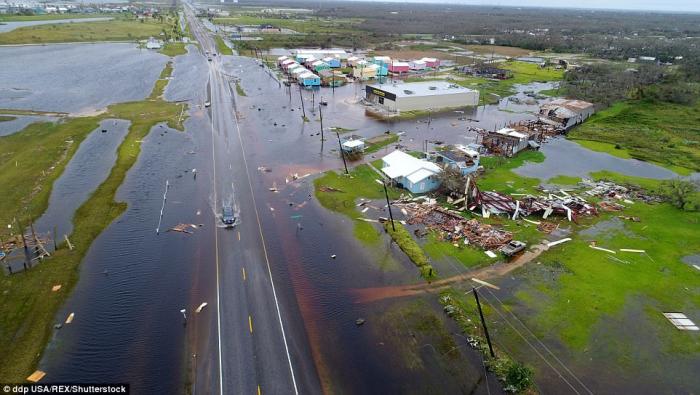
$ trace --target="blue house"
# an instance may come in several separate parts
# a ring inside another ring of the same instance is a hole
[[[443,167],[450,167],[459,170],[462,175],[466,175],[475,172],[479,166],[479,158],[480,156],[478,152],[463,146],[457,146],[452,149],[441,151],[437,151],[430,154],[430,159],[435,163]]]
[[[415,194],[427,193],[436,189],[440,186],[441,182],[439,175],[442,169],[434,163],[424,160],[422,160],[398,150],[396,150],[382,158],[383,166],[381,171],[399,187],[406,189]]]
[[[321,84],[321,80],[319,76],[313,73],[309,72],[308,73],[304,73],[298,76],[298,81],[300,85],[308,87],[311,86],[320,86]]]
[[[322,59],[322,61],[329,65],[330,68],[339,68],[341,67],[341,63],[340,58],[334,57],[326,57]]]

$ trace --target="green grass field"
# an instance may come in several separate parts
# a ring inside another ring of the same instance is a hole
[[[499,157],[483,157],[480,162],[484,167],[486,171],[483,175],[476,180],[477,184],[481,190],[492,190],[504,193],[535,193],[535,188],[541,183],[538,179],[519,176],[511,171],[527,162],[532,162],[539,163],[544,161],[544,155],[539,151],[526,150],[511,158]]]
[[[173,57],[186,54],[187,53],[186,44],[181,42],[167,42],[164,46],[159,52],[167,56]]]
[[[70,19],[95,18],[108,17],[114,18],[119,16],[119,14],[102,14],[98,13],[86,14],[69,14],[52,14],[30,15],[8,15],[0,14],[0,22],[12,22],[35,21],[57,20]]]
[[[618,103],[596,114],[584,123],[571,131],[569,136],[588,148],[625,158],[630,157],[661,164],[683,174],[688,174],[688,169],[700,171],[700,103],[690,106],[667,103],[653,103],[642,101],[627,101]],[[591,141],[584,144],[584,140]]]
[[[227,46],[222,37],[216,34],[215,39],[218,53],[222,55],[233,55],[233,52],[231,48]]]
[[[152,95],[153,99],[112,105],[100,116],[81,118],[70,118],[56,124],[46,123],[32,124],[22,131],[0,139],[0,180],[8,192],[0,202],[0,220],[9,223],[14,215],[21,216],[26,223],[28,218],[36,218],[45,211],[53,182],[58,178],[83,139],[105,118],[125,119],[132,122],[128,132],[118,151],[117,160],[107,178],[78,209],[73,217],[74,231],[69,237],[75,247],[72,251],[62,246],[49,258],[30,271],[0,278],[0,286],[3,291],[3,302],[0,307],[0,348],[4,351],[0,357],[0,382],[23,382],[35,367],[51,334],[55,314],[78,280],[78,267],[92,242],[108,225],[126,210],[126,203],[114,201],[116,192],[139,155],[142,140],[157,123],[165,122],[171,127],[182,130],[182,105],[166,102],[159,99],[165,86],[157,84]],[[58,292],[51,292],[51,286],[61,283],[62,289]]]
[[[264,25],[268,24],[278,28],[284,28],[292,30],[298,33],[314,34],[317,33],[332,33],[334,34],[346,32],[351,32],[362,23],[362,19],[347,19],[337,18],[332,20],[312,19],[288,19],[252,16],[253,15],[239,15],[225,18],[214,18],[214,24],[231,25]]]
[[[326,172],[323,176],[314,180],[316,197],[323,207],[344,215],[353,220],[354,224],[354,233],[357,238],[365,243],[374,244],[378,243],[380,233],[372,224],[356,219],[362,215],[356,208],[356,204],[359,198],[376,199],[384,198],[384,191],[382,186],[374,180],[382,178],[367,165],[359,165],[351,170],[349,175],[333,171]],[[399,190],[390,187],[389,192],[392,199],[397,198],[400,194]],[[321,187],[336,188],[339,192],[322,192]]]
[[[110,21],[69,23],[41,25],[19,28],[6,33],[0,33],[0,44],[20,44],[43,43],[99,41],[130,41],[146,39],[150,37],[158,37],[163,30],[172,27],[169,22],[160,23],[156,19],[142,22],[132,19],[121,18]]]

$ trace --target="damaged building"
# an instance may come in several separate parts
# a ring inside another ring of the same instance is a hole
[[[556,99],[541,106],[539,113],[539,120],[567,130],[574,126],[583,122],[595,112],[594,105],[589,102],[578,100],[560,99]]]

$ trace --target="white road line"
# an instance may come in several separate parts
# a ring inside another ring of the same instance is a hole
[[[294,393],[297,395],[299,394],[292,364],[280,310],[273,279],[265,241],[263,233],[257,205],[253,189],[244,147],[237,115],[234,114],[234,119],[239,139],[241,150],[243,155],[243,159],[253,203],[257,222],[262,243],[265,258],[274,299],[279,323],[281,330],[287,358],[294,389]]]

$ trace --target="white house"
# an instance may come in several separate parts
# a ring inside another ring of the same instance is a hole
[[[439,175],[442,170],[439,166],[434,163],[424,160],[422,160],[398,150],[396,150],[382,158],[383,166],[381,170],[384,174],[399,186],[408,190],[413,193],[427,193],[439,187],[440,183]]]

